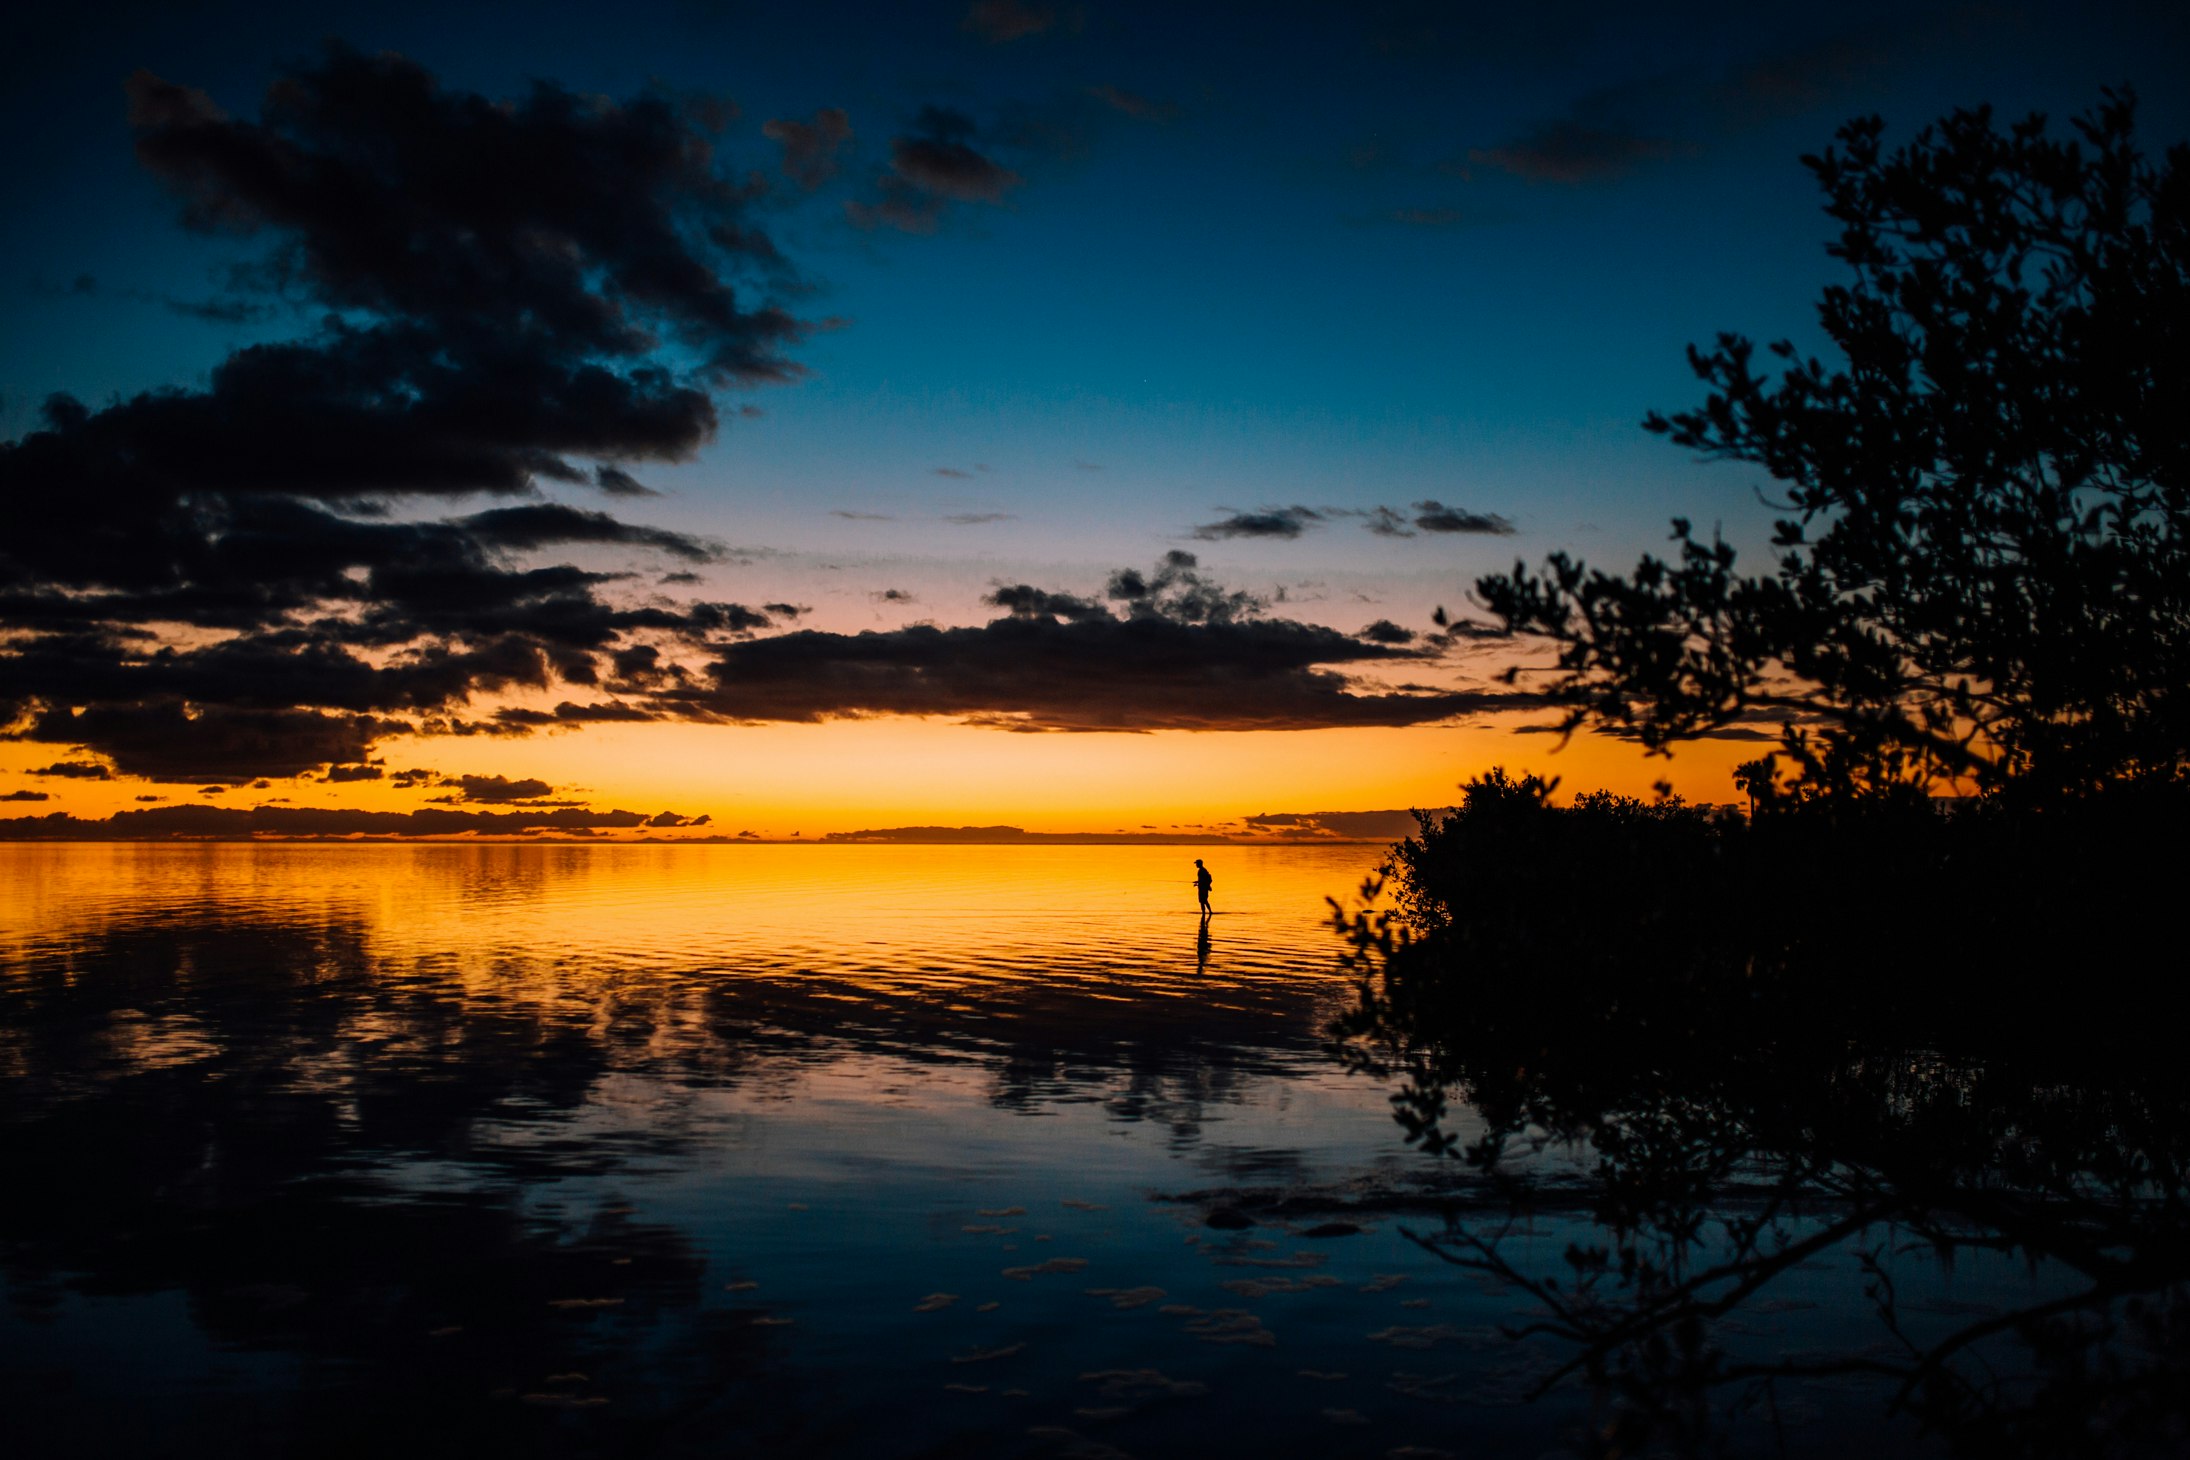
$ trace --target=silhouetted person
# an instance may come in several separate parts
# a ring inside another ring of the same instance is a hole
[[[1197,870],[1195,880],[1201,913],[1205,916],[1211,914],[1212,910],[1209,898],[1213,882],[1213,878],[1201,859],[1194,859]]]

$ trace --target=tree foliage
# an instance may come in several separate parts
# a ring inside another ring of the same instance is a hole
[[[1648,555],[1625,577],[1594,570],[1564,554],[1477,583],[1480,599],[1513,630],[1547,636],[1561,647],[1553,696],[1568,708],[1568,729],[1592,722],[1628,728],[1653,750],[1739,721],[1779,721],[1798,794],[1842,796],[1949,785],[2041,804],[2123,781],[2181,780],[2190,770],[2190,149],[2174,145],[2156,166],[2137,149],[2133,96],[2111,93],[2063,139],[2039,115],[2000,130],[1988,109],[1957,112],[1889,152],[1876,117],[1843,126],[1837,149],[1806,159],[1841,230],[1829,250],[1851,277],[1825,290],[1818,311],[1837,365],[1775,342],[1773,376],[1749,339],[1730,333],[1688,357],[1710,394],[1699,408],[1644,423],[1681,447],[1766,468],[1783,494],[1768,573],[1739,573],[1734,547],[1676,520],[1670,560]],[[1783,795],[1771,764],[1744,787]]]
[[[1346,1066],[1390,1083],[1394,1116],[1422,1149],[1456,1157],[1482,1191],[1414,1241],[1525,1296],[1531,1316],[1506,1332],[1564,1352],[1536,1392],[1578,1375],[1608,1401],[1586,1454],[1747,1453],[1728,1437],[1815,1381],[1834,1385],[1848,1416],[1898,1416],[1966,1456],[2179,1455],[2190,1435],[2190,1095],[2174,1023],[2151,1016],[2150,975],[2180,958],[2144,915],[2183,883],[2180,796],[2094,797],[2032,815],[1994,801],[1945,812],[1899,797],[1825,801],[1762,817],[1597,794],[1556,806],[1546,781],[1495,770],[1463,787],[1461,806],[1392,850],[1392,905],[1335,906],[1357,999],[1329,1028]],[[1923,1311],[1956,1265],[1989,1265],[1998,1310]],[[1542,1222],[1579,1217],[1563,1253]],[[2027,1265],[2028,1284],[2002,1281],[2006,1262]],[[1759,1343],[1758,1323],[1788,1324],[1782,1337]],[[1786,1317],[1825,1300],[1816,1323]]]

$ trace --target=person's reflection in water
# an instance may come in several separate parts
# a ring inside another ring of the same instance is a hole
[[[1197,870],[1195,881],[1199,902],[1200,912],[1206,917],[1212,913],[1209,897],[1213,882],[1213,878],[1201,859],[1194,859]]]
[[[1197,970],[1205,973],[1211,950],[1210,920],[1205,917],[1200,920],[1198,927],[1196,948],[1197,958]]]

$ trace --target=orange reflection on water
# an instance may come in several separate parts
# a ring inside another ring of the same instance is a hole
[[[430,959],[447,976],[489,979],[506,998],[514,970],[553,968],[562,979],[683,978],[827,974],[868,986],[945,988],[1001,980],[1108,980],[1196,989],[1203,998],[1238,983],[1331,971],[1326,895],[1348,895],[1382,856],[1378,847],[759,845],[23,844],[0,849],[0,959],[14,965],[119,928],[179,920],[342,927],[374,960],[395,968]],[[1191,881],[1197,855],[1213,868],[1218,916],[1202,926]]]

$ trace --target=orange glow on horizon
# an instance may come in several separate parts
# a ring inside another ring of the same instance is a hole
[[[904,826],[1010,826],[1043,833],[1243,833],[1242,818],[1264,813],[1379,810],[1450,805],[1462,783],[1496,765],[1560,778],[1560,800],[1594,788],[1647,797],[1661,778],[1693,802],[1733,802],[1732,767],[1761,752],[1754,742],[1701,742],[1653,759],[1626,742],[1579,734],[1561,749],[1555,736],[1514,732],[1536,716],[1511,716],[1494,723],[1389,729],[1125,734],[1023,734],[938,720],[895,718],[749,726],[682,724],[602,725],[525,737],[395,737],[380,744],[375,757],[389,772],[408,768],[545,781],[556,799],[596,809],[712,816],[704,829],[640,835],[735,835],[744,830],[769,840]],[[0,744],[0,791],[28,788],[47,793],[47,800],[0,803],[0,815],[37,816],[58,811],[89,819],[150,805],[293,806],[401,812],[427,808],[446,787],[398,789],[385,779],[331,784],[308,776],[202,794],[199,786],[30,776],[30,770],[66,758],[63,746]],[[495,810],[492,803],[468,802],[457,809]]]

